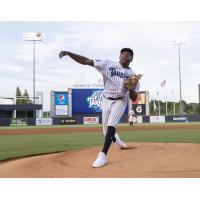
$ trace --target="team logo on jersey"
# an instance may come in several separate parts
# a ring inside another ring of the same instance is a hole
[[[58,95],[58,98],[59,104],[64,104],[65,102],[65,96],[63,95]]]
[[[102,110],[102,99],[103,97],[102,90],[96,90],[94,91],[93,91],[92,95],[87,98],[88,106],[88,108],[93,109],[97,112],[101,112]]]
[[[111,77],[116,76],[120,77],[121,78],[126,78],[127,80],[128,76],[124,75],[126,74],[122,72],[122,71],[115,68],[111,68],[113,67],[109,68],[109,70],[111,73]]]

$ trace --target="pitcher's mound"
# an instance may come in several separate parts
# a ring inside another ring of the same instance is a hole
[[[129,148],[126,150],[117,150],[113,144],[108,155],[108,164],[101,168],[92,168],[92,164],[101,149],[101,147],[90,148],[82,150],[72,151],[47,155],[24,158],[6,162],[0,163],[0,177],[74,177],[99,177],[103,178],[110,177],[120,177],[124,178],[139,177],[200,177],[200,144],[181,144],[141,143],[129,143]]]

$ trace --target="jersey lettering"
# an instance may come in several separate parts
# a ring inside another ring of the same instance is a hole
[[[127,80],[128,76],[127,76],[122,72],[119,70],[115,68],[111,68],[113,67],[109,68],[109,70],[111,73],[111,77],[116,76],[120,77],[121,78],[126,78]]]

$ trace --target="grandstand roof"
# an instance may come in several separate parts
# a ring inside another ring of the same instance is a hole
[[[0,97],[0,105],[4,104],[5,106],[5,104],[8,105],[13,105],[14,103],[14,99],[12,98],[4,98]]]

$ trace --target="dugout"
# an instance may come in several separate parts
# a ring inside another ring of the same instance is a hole
[[[35,125],[36,112],[42,110],[42,104],[30,104],[32,103],[26,104],[14,104],[14,100],[12,98],[8,99],[2,99],[1,97],[0,102],[0,126],[5,126],[10,125],[11,122],[13,118],[16,119],[24,119],[25,122],[29,125]]]
[[[40,104],[27,104],[15,105],[17,104],[12,105],[8,105],[4,104],[5,105],[0,105],[0,118],[31,118],[29,117],[35,118],[36,116],[36,111],[42,109],[42,105]],[[15,113],[16,111],[16,115]]]

